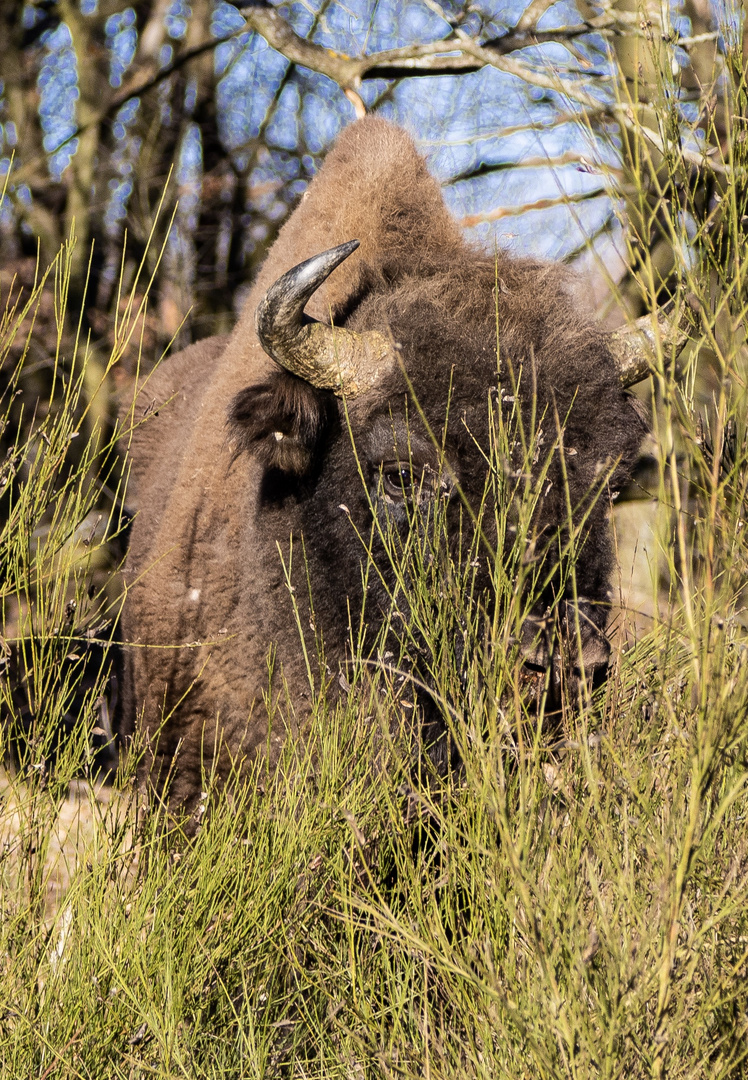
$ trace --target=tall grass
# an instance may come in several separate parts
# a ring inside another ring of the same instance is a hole
[[[407,628],[392,614],[404,651],[421,649],[462,767],[439,777],[420,751],[400,655],[354,664],[343,699],[333,706],[320,697],[305,743],[287,745],[278,772],[262,788],[245,775],[219,796],[206,778],[205,816],[194,840],[186,845],[154,808],[140,806],[127,767],[107,789],[98,782],[90,732],[101,727],[107,661],[86,664],[86,647],[107,642],[119,601],[98,564],[119,528],[116,461],[107,433],[85,425],[85,343],[60,363],[51,402],[18,406],[24,359],[4,380],[3,415],[18,435],[2,469],[2,738],[13,759],[0,791],[0,1053],[3,1075],[28,1077],[507,1077],[739,1077],[748,1051],[748,756],[748,659],[744,593],[748,563],[746,385],[745,141],[733,141],[719,168],[722,196],[713,213],[675,204],[671,193],[696,190],[676,139],[649,174],[664,177],[654,216],[651,190],[641,192],[641,220],[668,230],[683,257],[669,286],[676,307],[692,311],[692,343],[679,371],[674,356],[653,355],[652,404],[655,430],[660,578],[654,582],[651,626],[617,656],[606,686],[580,695],[553,728],[526,702],[515,639],[526,610],[532,569],[519,558],[531,527],[532,485],[507,509],[506,433],[496,424],[482,528],[499,542],[508,527],[519,530],[515,556],[493,562],[496,610],[490,617],[471,590],[473,556],[453,563],[435,544],[443,524],[412,532],[406,551],[384,520],[379,538],[394,563],[393,612],[407,601]],[[653,304],[664,289],[644,239],[638,247],[641,286]],[[53,288],[64,327],[66,251],[39,288]],[[664,82],[655,106],[666,133],[673,98]],[[22,312],[12,310],[1,327],[6,346],[22,324]],[[727,92],[745,102],[745,74],[732,68]],[[73,464],[67,451],[74,436],[84,441]]]

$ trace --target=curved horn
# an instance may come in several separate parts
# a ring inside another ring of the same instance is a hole
[[[304,307],[314,293],[335,269],[359,247],[359,240],[352,240],[315,256],[299,264],[280,277],[269,289],[257,307],[255,319],[258,337],[264,351],[282,367],[320,389],[329,389],[340,395],[354,396],[372,387],[386,368],[391,367],[394,357],[391,341],[377,331],[356,332],[314,321],[304,315]]]
[[[679,320],[674,320],[672,310],[661,308],[654,315],[657,326],[656,330],[652,314],[646,314],[633,324],[614,331],[610,336],[609,345],[618,366],[621,381],[624,387],[632,386],[652,373],[652,360],[657,354],[658,339],[664,355],[679,355],[688,339],[688,313],[686,309],[682,310]]]

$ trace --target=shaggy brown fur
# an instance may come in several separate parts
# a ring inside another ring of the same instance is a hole
[[[496,309],[498,305],[502,364],[535,366],[538,412],[566,416],[565,443],[577,452],[566,461],[573,504],[582,501],[606,462],[617,462],[610,486],[621,486],[633,462],[645,428],[621,387],[603,334],[580,316],[570,298],[564,270],[531,260],[488,256],[467,245],[408,135],[381,120],[370,117],[347,128],[268,255],[232,337],[208,339],[165,361],[140,395],[138,410],[170,402],[135,431],[132,448],[135,518],[126,570],[124,727],[159,735],[153,766],[162,776],[173,769],[172,797],[189,808],[199,794],[202,769],[227,773],[231,756],[268,754],[272,760],[309,705],[310,690],[277,545],[288,559],[289,537],[295,536],[294,563],[301,563],[299,539],[303,536],[329,666],[344,661],[349,608],[360,609],[362,549],[351,524],[367,536],[371,505],[358,474],[346,423],[350,426],[375,500],[383,463],[393,458],[393,435],[420,467],[440,469],[432,442],[404,424],[410,396],[402,371],[393,370],[375,389],[348,403],[348,421],[341,401],[278,369],[256,341],[254,311],[269,286],[289,267],[355,237],[362,245],[319,289],[306,308],[314,318],[356,330],[381,329],[396,341],[417,401],[437,432],[443,428],[447,397],[451,394],[446,456],[468,500],[480,500],[487,468],[475,441],[487,446],[487,396],[497,384]],[[601,502],[591,511],[588,542],[577,572],[577,587],[596,627],[603,628],[612,560],[605,506]],[[282,721],[267,717],[268,656],[271,649],[291,692],[295,710]],[[553,529],[566,519],[563,487],[556,467],[540,515]]]

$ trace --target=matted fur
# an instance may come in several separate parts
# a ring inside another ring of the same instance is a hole
[[[368,118],[347,127],[268,255],[232,337],[204,341],[165,361],[139,397],[136,412],[169,402],[135,432],[132,443],[133,483],[128,496],[137,508],[126,569],[128,592],[123,619],[127,671],[123,691],[123,728],[160,732],[153,766],[157,775],[173,772],[172,797],[189,808],[198,796],[203,768],[226,775],[231,757],[267,753],[271,760],[308,709],[310,690],[278,546],[287,558],[292,534],[298,597],[306,591],[299,542],[303,535],[315,597],[317,628],[323,631],[330,667],[344,660],[349,607],[360,607],[362,550],[351,523],[366,536],[371,513],[346,428],[349,421],[373,486],[393,431],[407,444],[404,420],[410,394],[401,371],[393,370],[375,389],[349,403],[347,420],[340,400],[281,371],[262,351],[254,330],[254,309],[270,285],[293,265],[353,238],[362,245],[319,289],[306,308],[311,316],[356,330],[377,329],[393,336],[419,404],[436,431],[443,427],[447,398],[451,394],[447,455],[468,498],[481,497],[486,467],[474,441],[487,443],[487,395],[496,382],[496,308],[498,304],[502,363],[535,368],[538,414],[566,416],[565,444],[577,451],[567,462],[572,503],[582,501],[606,462],[618,462],[610,484],[618,487],[628,475],[645,428],[622,388],[604,335],[578,312],[569,295],[567,274],[557,266],[478,251],[466,243],[408,135],[378,118]],[[590,534],[576,575],[579,592],[590,601],[591,618],[602,629],[612,558],[606,508],[600,501],[589,517]],[[268,656],[272,651],[276,679],[281,666],[294,707],[268,722]],[[555,528],[567,515],[562,483],[553,483],[541,509],[542,520]],[[427,466],[432,451],[424,439],[418,450]]]

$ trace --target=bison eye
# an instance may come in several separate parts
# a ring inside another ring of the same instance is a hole
[[[409,464],[403,464],[399,462],[383,463],[382,468],[383,487],[386,494],[394,500],[402,501],[406,499],[411,499],[414,495],[419,493],[423,478],[417,469]]]
[[[390,461],[381,463],[380,471],[384,493],[392,502],[402,503],[406,501],[422,504],[436,497],[449,498],[453,492],[453,482],[445,471],[440,472],[427,462],[421,465],[414,462],[403,463],[398,461]]]

